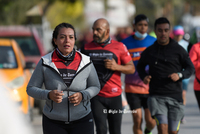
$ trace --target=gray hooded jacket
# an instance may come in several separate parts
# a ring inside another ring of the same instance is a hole
[[[44,115],[51,119],[69,122],[77,120],[82,118],[89,114],[91,112],[90,103],[90,99],[98,94],[100,90],[100,86],[97,74],[93,64],[88,56],[84,55],[83,54],[79,52],[81,55],[81,61],[77,71],[71,84],[68,88],[66,84],[65,84],[63,80],[60,76],[59,72],[54,63],[52,62],[51,57],[53,52],[50,53],[42,57],[40,61],[38,63],[34,71],[27,87],[27,91],[28,95],[34,98],[46,100],[46,103],[43,109],[43,111]],[[57,103],[49,99],[48,98],[48,94],[51,90],[55,90],[58,88],[58,84],[62,85],[61,86],[61,89],[64,93],[62,102],[61,103]],[[68,96],[69,96],[77,92],[81,92],[83,96],[83,99],[79,105],[75,106],[73,104],[69,103]],[[45,89],[42,89],[42,88],[43,83],[45,87]]]

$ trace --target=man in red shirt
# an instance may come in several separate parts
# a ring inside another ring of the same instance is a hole
[[[110,29],[108,21],[106,19],[100,18],[94,22],[92,29],[93,29],[93,41],[85,45],[81,48],[81,52],[91,57],[97,72],[100,82],[101,86],[101,90],[98,95],[91,100],[91,105],[96,127],[97,134],[107,134],[107,125],[106,123],[108,119],[109,129],[109,134],[121,134],[121,128],[122,112],[123,114],[121,95],[122,91],[121,86],[121,73],[130,74],[135,72],[135,68],[129,53],[126,47],[123,43],[115,41],[110,38]]]

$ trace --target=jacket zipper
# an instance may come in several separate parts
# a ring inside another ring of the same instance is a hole
[[[68,124],[70,121],[70,103],[68,98]],[[68,97],[69,95],[69,91],[67,91]]]
[[[78,74],[85,68],[91,64],[92,62],[91,61],[82,68],[77,72],[79,73],[76,73],[70,85],[69,84],[69,88],[72,83],[74,79],[77,75]],[[68,98],[68,122],[65,123],[68,124],[70,123],[70,109],[69,111],[70,107],[70,103]],[[51,68],[56,72],[59,74],[60,77],[60,75],[53,67],[43,64],[44,65]],[[52,102],[52,107],[50,111],[50,113],[53,109],[53,100]],[[69,97],[69,90],[67,90],[67,93]],[[84,106],[84,103],[83,105],[85,108],[87,110],[86,106]],[[62,79],[62,78],[61,77],[61,79]],[[64,81],[63,82],[64,84]],[[67,87],[67,86],[66,85],[66,87]]]
[[[72,83],[74,79],[77,75],[78,74],[82,71],[80,70],[82,70],[92,63],[93,62],[89,62],[89,63],[79,70],[79,72],[75,74],[75,75],[70,85],[69,84],[69,88]],[[68,98],[68,122],[65,123],[68,124],[70,123],[70,103]],[[67,93],[69,97],[69,90],[67,90]],[[86,106],[84,106],[84,103],[83,105],[85,108],[87,110]]]

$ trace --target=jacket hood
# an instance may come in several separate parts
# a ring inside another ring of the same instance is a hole
[[[54,51],[51,52],[42,57],[43,63],[43,64],[51,67],[57,71],[59,73],[58,69],[57,68],[53,62],[52,61],[52,55]],[[90,57],[85,55],[78,51],[75,52],[78,52],[80,54],[82,59],[78,68],[77,72],[81,69],[86,65],[90,63],[91,63]]]

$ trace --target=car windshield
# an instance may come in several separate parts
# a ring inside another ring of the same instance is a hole
[[[35,37],[4,37],[2,38],[7,38],[11,39],[11,38],[15,40],[16,40],[16,41],[20,47],[23,52],[24,55],[27,56],[40,56],[39,48],[38,47],[34,38]]]
[[[3,69],[8,68],[17,68],[17,64],[15,54],[12,47],[10,46],[0,46],[0,69],[5,68]]]

